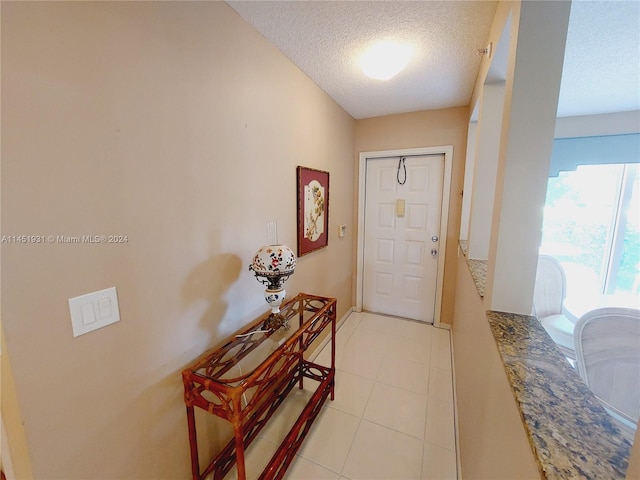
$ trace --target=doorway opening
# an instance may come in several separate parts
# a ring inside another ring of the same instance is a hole
[[[395,157],[396,161],[402,158],[439,155],[442,163],[442,178],[440,206],[439,233],[438,246],[436,255],[431,254],[437,262],[437,268],[433,314],[433,325],[440,326],[440,320],[444,271],[444,264],[446,256],[446,245],[448,221],[453,150],[452,146],[421,147],[420,148],[365,152],[361,152],[359,156],[359,181],[358,214],[357,259],[356,300],[356,311],[362,311],[364,303],[365,272],[365,259],[367,224],[366,225],[367,170],[375,160],[386,159]],[[431,236],[426,240],[432,243]]]

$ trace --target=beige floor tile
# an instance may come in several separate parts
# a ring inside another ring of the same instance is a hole
[[[365,419],[419,439],[424,439],[424,434],[426,414],[426,395],[422,395],[399,388],[380,383],[376,383],[374,387],[363,417]]]
[[[280,406],[276,413],[269,420],[259,435],[260,437],[279,444],[289,431],[297,419],[312,395],[312,391],[306,389],[300,390],[295,387],[294,388]]]
[[[456,465],[453,390],[451,374],[450,332],[427,324],[380,315],[353,312],[344,322],[336,336],[336,397],[333,402],[328,399],[301,447],[285,478],[292,480],[347,480],[456,479]],[[254,478],[268,461],[298,416],[317,385],[315,381],[305,380],[305,390],[294,389],[247,452],[248,478]],[[330,344],[319,352],[314,361],[324,365],[330,365]],[[234,469],[227,478],[236,478]]]
[[[433,330],[439,332],[432,340],[431,359],[431,365],[435,367],[451,370],[451,352],[449,338],[449,333],[447,330],[435,329]]]
[[[339,480],[339,474],[314,463],[304,458],[297,456],[290,466],[284,478],[288,480]]]
[[[345,350],[346,344],[352,336],[353,332],[357,329],[358,322],[351,322],[347,320],[338,330],[336,334],[336,360]],[[329,344],[324,348],[328,350]]]
[[[344,347],[345,351],[354,350],[360,351],[365,350],[372,350],[378,352],[383,352],[386,348],[389,341],[389,334],[387,333],[372,329],[368,327],[361,322],[350,337]]]
[[[433,336],[434,329],[431,324],[415,321],[403,319],[395,320],[393,332],[396,335],[406,338],[419,340],[426,343],[430,343]]]
[[[356,328],[360,321],[360,318],[365,314],[361,313],[352,313],[339,328],[336,334],[336,361],[340,355],[344,352],[346,343]],[[313,357],[313,361],[322,365],[329,366],[330,364],[331,345],[329,341],[317,354]]]
[[[435,353],[436,354],[432,353],[431,361],[431,365],[442,369],[451,370],[451,360],[450,353],[444,351],[440,351],[436,350]]]
[[[429,396],[433,398],[453,404],[454,399],[453,395],[452,372],[449,370],[435,367],[431,367],[429,381]]]
[[[329,367],[331,363],[331,346],[332,345],[328,344],[314,357],[310,360],[318,364]],[[336,344],[336,358],[337,356],[338,348]]]
[[[361,417],[363,414],[374,384],[373,380],[343,371],[337,370],[336,375],[335,398],[332,402],[329,398],[325,404],[328,407],[336,409],[355,416]]]
[[[426,424],[424,439],[426,441],[444,448],[455,451],[455,441],[454,410],[452,403],[440,400],[429,397],[428,402]]]
[[[396,330],[399,323],[403,322],[403,320],[388,316],[369,313],[366,313],[360,323],[360,327],[380,332],[386,334],[393,334]]]
[[[335,472],[340,472],[343,466],[360,422],[359,418],[332,408],[324,407],[318,416],[298,453],[302,457]]]
[[[433,328],[432,332],[434,341],[441,341],[447,344],[449,344],[450,332],[450,330],[446,328]]]
[[[367,378],[375,379],[382,364],[383,359],[382,355],[379,351],[371,350],[364,348],[351,348],[344,351],[342,355],[337,359],[336,364],[337,368],[344,371]]]
[[[427,395],[429,383],[429,374],[430,370],[428,365],[404,359],[388,358],[383,362],[378,374],[376,381],[389,385],[397,387],[423,395]]]
[[[337,337],[344,337],[347,339],[353,332],[357,327],[363,318],[365,317],[366,313],[362,312],[352,312],[349,316],[341,325],[337,333]]]
[[[420,479],[423,448],[423,442],[415,438],[373,423],[362,420],[342,474],[351,480],[373,480],[378,479],[385,480]]]
[[[385,359],[399,359],[421,363],[425,365],[430,365],[431,347],[431,338],[423,339],[412,337],[414,338],[405,337],[397,335],[393,335],[389,339],[385,353]]]
[[[422,473],[422,480],[457,480],[457,464],[456,455],[454,451],[442,448],[442,447],[425,442],[424,447]]]
[[[389,334],[400,336],[407,338],[418,338],[422,340],[431,338],[433,329],[432,325],[427,323],[383,315],[369,313],[363,318],[361,325]]]

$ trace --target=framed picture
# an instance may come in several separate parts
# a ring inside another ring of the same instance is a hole
[[[329,172],[298,166],[297,171],[297,228],[298,232],[297,253],[299,257],[328,245],[328,223],[329,201]]]

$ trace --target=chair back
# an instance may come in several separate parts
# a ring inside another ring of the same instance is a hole
[[[536,278],[533,297],[533,309],[532,314],[539,319],[553,315],[561,314],[563,309],[563,303],[566,296],[566,283],[565,272],[558,260],[553,257],[545,255],[539,255]]]
[[[609,411],[622,418],[624,422],[635,427],[640,416],[640,310],[616,307],[596,309],[582,316],[576,324],[574,335],[577,368],[579,373],[587,385]]]

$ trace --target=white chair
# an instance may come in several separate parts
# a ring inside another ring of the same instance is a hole
[[[537,318],[564,355],[570,359],[575,361],[574,338],[574,332],[575,324],[569,317],[564,314],[563,306],[566,295],[566,279],[564,271],[558,260],[553,257],[545,255],[539,255],[533,299],[533,315]]]
[[[578,372],[586,384],[616,421],[628,438],[632,441],[640,414],[640,310],[616,307],[594,309],[583,316],[577,321],[575,329],[575,347]]]

